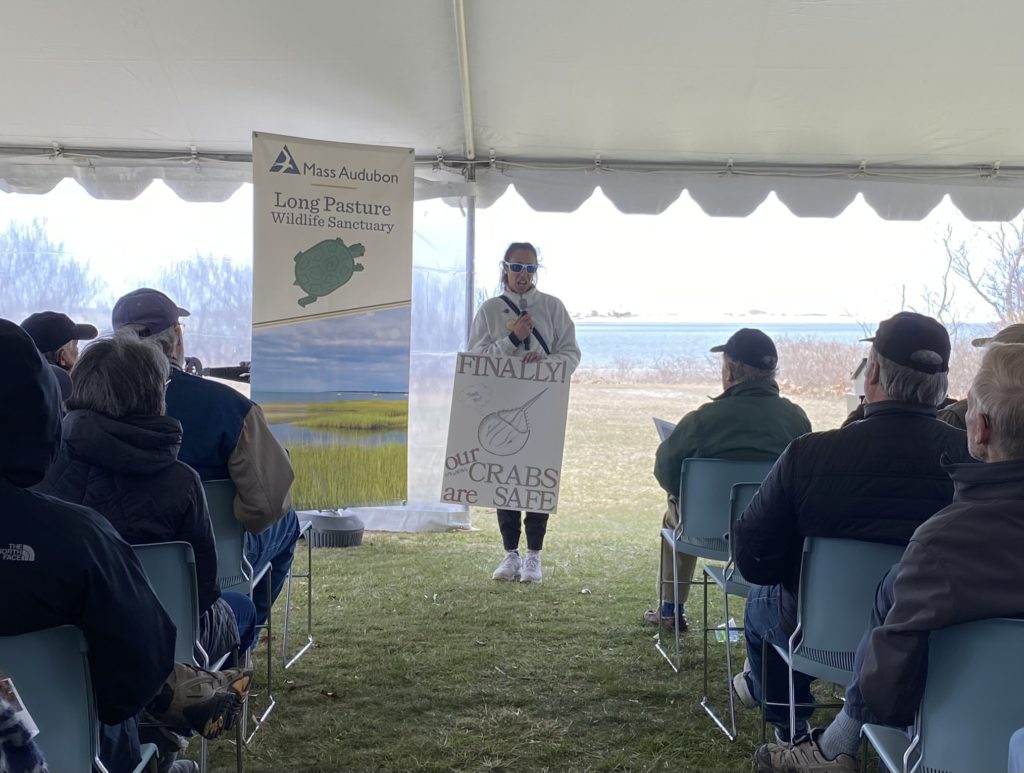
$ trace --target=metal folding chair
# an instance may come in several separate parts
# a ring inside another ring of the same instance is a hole
[[[220,670],[231,654],[223,655],[216,663],[210,663],[208,655],[199,640],[198,582],[196,576],[194,551],[188,542],[177,541],[173,542],[140,544],[133,547],[154,592],[176,627],[175,658],[176,662],[189,663],[208,670]],[[208,765],[208,740],[200,737],[200,769],[205,773]]]
[[[244,530],[233,514],[236,489],[232,481],[225,479],[203,482],[217,549],[218,579],[221,591],[237,591],[253,597],[260,582],[270,571],[271,567],[269,562],[258,568],[253,568],[246,555]],[[270,583],[266,582],[268,616],[266,623],[257,626],[257,637],[261,630],[265,631],[267,639],[266,658],[267,703],[260,716],[254,719],[254,726],[251,733],[247,732],[248,718],[248,697],[241,724],[245,744],[249,743],[277,705],[273,693],[273,671],[271,594]],[[246,664],[251,664],[251,653],[247,651],[245,655]]]
[[[858,645],[869,624],[871,610],[878,584],[892,566],[900,561],[906,546],[846,539],[808,538],[804,542],[800,573],[796,627],[788,642],[788,649],[772,645],[788,665],[790,730],[791,737],[795,737],[797,708],[793,675],[795,671],[844,686],[848,685],[853,676],[854,657]],[[768,704],[762,691],[762,737],[765,733],[764,707]],[[761,684],[766,684],[764,671]]]
[[[674,552],[725,562],[729,559],[729,547],[726,537],[729,527],[732,486],[737,483],[764,480],[774,463],[769,461],[739,461],[715,459],[684,459],[681,469],[681,489],[679,497],[679,525],[677,529],[662,528],[661,538],[670,545]],[[681,663],[681,653],[679,615],[676,614],[674,628],[674,650],[670,653],[662,641],[661,630],[655,637],[655,647],[677,673]],[[673,599],[675,610],[679,610],[679,579],[675,559],[673,561]],[[664,602],[661,578],[663,569],[659,566],[658,610]],[[705,582],[689,579],[681,581],[689,585]]]
[[[731,553],[732,537],[736,521],[749,504],[760,487],[760,483],[737,483],[732,486],[731,495],[729,536],[730,556],[725,566],[704,565],[703,644],[703,694],[701,705],[719,728],[733,741],[736,737],[735,697],[732,688],[733,676],[731,630],[743,631],[742,626],[730,626],[729,595],[746,598],[751,588],[736,567]],[[709,680],[708,659],[708,579],[722,590],[724,607],[723,626],[726,633],[726,650],[727,674],[726,693],[728,697],[731,730],[726,728],[711,706],[708,685]]]
[[[927,682],[911,739],[904,730],[878,725],[864,725],[862,733],[877,752],[882,763],[892,773],[971,773],[1006,770],[1007,750],[1011,736],[1024,722],[1024,672],[1018,666],[1024,647],[1024,620],[996,618],[961,624],[932,632],[929,639]],[[971,716],[984,721],[967,721]]]
[[[107,771],[99,759],[98,721],[87,656],[88,650],[84,636],[78,628],[67,625],[15,636],[0,637],[0,670],[12,679],[20,697],[39,729],[36,741],[44,755],[49,769],[53,771]],[[139,773],[149,767],[156,754],[156,745],[142,744],[142,758],[134,773]]]
[[[312,592],[313,582],[312,541],[309,534],[313,521],[308,520],[304,521],[299,520],[300,538],[305,538],[307,557],[307,569],[305,573],[294,573],[294,564],[289,570],[286,581],[285,604],[282,641],[282,663],[285,670],[289,668],[303,656],[314,644],[314,639],[312,633]],[[294,655],[289,658],[288,649],[291,603],[292,579],[301,579],[306,581],[306,620],[307,626],[305,642]]]

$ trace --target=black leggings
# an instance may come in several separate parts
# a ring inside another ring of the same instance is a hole
[[[538,551],[542,549],[549,516],[547,513],[527,512],[524,520],[520,511],[499,509],[496,513],[505,551],[518,550],[521,532],[521,518],[525,523],[525,527],[528,549]]]

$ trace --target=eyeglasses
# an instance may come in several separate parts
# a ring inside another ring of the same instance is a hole
[[[503,265],[507,267],[512,273],[519,273],[524,270],[531,275],[536,273],[539,267],[537,264],[526,264],[515,262],[511,263],[503,261]]]

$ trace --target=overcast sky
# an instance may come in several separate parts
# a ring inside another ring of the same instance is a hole
[[[945,261],[940,238],[948,223],[964,238],[972,239],[978,225],[969,223],[946,201],[922,222],[890,222],[882,220],[858,198],[841,217],[830,219],[797,218],[772,196],[751,216],[743,219],[709,217],[685,194],[661,216],[622,215],[599,192],[572,214],[535,213],[511,190],[497,204],[478,213],[477,243],[478,281],[489,292],[494,289],[500,257],[509,241],[533,241],[542,251],[541,288],[562,298],[572,312],[628,311],[647,315],[671,315],[682,321],[717,321],[756,309],[774,316],[824,315],[831,320],[878,320],[898,309],[901,286],[905,285],[908,305],[920,305],[920,295],[928,285],[937,289]],[[162,265],[202,252],[248,262],[252,252],[251,187],[246,185],[224,204],[184,203],[161,183],[154,183],[136,201],[97,201],[68,179],[45,196],[0,193],[0,223],[46,216],[52,236],[103,274],[114,298],[156,274]],[[970,288],[960,287],[957,295],[963,320],[987,321],[991,315],[970,294]],[[417,203],[417,226],[432,222],[453,223],[452,217],[424,218],[424,213],[445,203]]]

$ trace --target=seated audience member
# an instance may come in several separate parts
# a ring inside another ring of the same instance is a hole
[[[1024,554],[1024,344],[991,345],[968,393],[967,434],[971,455],[985,464],[948,464],[945,468],[955,487],[952,503],[929,518],[914,532],[902,560],[891,569],[879,585],[870,615],[870,629],[860,641],[854,663],[855,677],[847,689],[843,710],[825,730],[816,730],[793,746],[764,745],[755,754],[758,771],[856,771],[861,724],[872,723],[904,728],[913,724],[926,684],[929,632],[962,623],[997,617],[1024,618],[1024,565],[1019,558]]]
[[[676,528],[679,522],[678,505],[682,461],[687,458],[715,458],[746,461],[770,461],[775,459],[794,438],[811,431],[810,423],[803,409],[779,395],[779,387],[775,380],[778,358],[774,342],[760,330],[744,328],[734,333],[725,344],[713,347],[710,351],[722,353],[722,394],[684,416],[669,437],[661,443],[657,451],[654,475],[669,497],[662,528]],[[681,585],[680,590],[681,602],[685,603],[696,562],[696,557],[676,553],[662,540],[661,575],[659,582],[660,609],[647,610],[645,620],[648,624],[674,627],[676,613],[680,619],[680,627],[685,630],[687,623],[682,606],[676,611],[672,599],[673,560]]]
[[[287,454],[271,432],[261,409],[252,401],[225,385],[183,372],[182,367],[185,358],[184,337],[179,317],[190,315],[164,294],[154,289],[142,288],[120,298],[111,313],[114,330],[127,328],[153,340],[169,359],[171,369],[166,394],[167,414],[181,422],[183,435],[179,458],[198,472],[202,480],[230,478],[237,488],[234,515],[246,531],[246,549],[249,562],[258,569],[270,561],[271,604],[282,588],[291,565],[299,532],[298,520],[290,502],[289,490],[294,476]],[[254,594],[258,624],[265,623],[269,613],[266,604],[265,578]]]
[[[980,348],[996,343],[1024,344],[1024,324],[1017,323],[1003,328],[991,337],[985,337],[972,340],[972,346]],[[966,429],[967,398],[953,402],[947,406],[942,406],[938,415],[939,419],[961,429]]]
[[[95,339],[99,333],[94,325],[73,322],[66,314],[50,311],[45,311],[30,315],[21,323],[21,327],[28,333],[39,350],[48,362],[70,372],[79,357],[78,341]]]
[[[748,596],[744,620],[748,662],[733,683],[744,705],[756,706],[764,689],[768,701],[788,703],[789,694],[788,667],[771,646],[767,647],[766,685],[762,685],[762,640],[785,647],[795,627],[802,544],[806,537],[845,538],[906,545],[916,527],[950,502],[954,487],[939,462],[944,455],[954,462],[969,461],[965,433],[937,420],[936,407],[946,393],[950,343],[945,327],[933,319],[916,313],[902,312],[880,323],[869,353],[865,384],[865,418],[837,430],[807,434],[788,445],[735,527],[733,548],[737,567],[753,587]],[[789,713],[786,707],[766,706],[766,720],[774,725],[778,739],[789,742]],[[809,676],[794,672],[796,702],[812,704]],[[797,734],[806,732],[806,721],[814,709],[797,707]]]
[[[85,505],[104,515],[128,544],[186,541],[192,545],[195,554],[201,629],[200,642],[212,663],[238,646],[248,648],[255,637],[255,611],[252,600],[240,593],[221,593],[217,581],[217,551],[202,485],[196,473],[177,458],[182,436],[179,422],[165,415],[164,389],[168,376],[168,362],[158,348],[130,334],[95,341],[83,354],[72,371],[75,390],[63,422],[63,435],[59,455],[35,490],[69,502]]]
[[[249,686],[252,671],[207,672],[173,662],[174,626],[153,593],[132,548],[120,538],[108,521],[93,510],[28,490],[42,479],[59,448],[61,427],[60,396],[56,379],[27,334],[11,321],[0,320],[0,461],[0,562],[0,588],[4,588],[0,636],[13,636],[62,625],[75,625],[84,633],[100,728],[100,757],[111,773],[134,770],[140,760],[137,715],[145,708],[163,722],[193,729],[210,738],[231,726]]]

